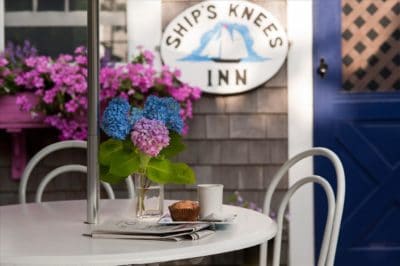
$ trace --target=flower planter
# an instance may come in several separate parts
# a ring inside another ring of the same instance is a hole
[[[26,165],[26,152],[25,141],[26,143],[25,135],[23,130],[27,128],[42,128],[47,126],[42,123],[43,118],[39,116],[33,118],[29,112],[20,111],[16,103],[17,96],[26,96],[29,101],[34,104],[37,98],[33,93],[27,92],[23,93],[19,93],[15,95],[10,95],[0,96],[0,129],[5,129],[12,137],[12,171],[11,175],[13,179],[19,179]]]
[[[24,92],[14,95],[10,95],[0,96],[0,106],[1,110],[0,119],[0,128],[5,129],[9,132],[19,131],[24,128],[29,128],[44,127],[42,122],[43,118],[39,116],[34,118],[32,116],[29,112],[19,110],[19,108],[16,103],[17,96],[24,96],[34,105],[38,101],[36,96],[30,92]]]

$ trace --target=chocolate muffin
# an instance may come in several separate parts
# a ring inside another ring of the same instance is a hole
[[[172,218],[175,221],[197,221],[199,216],[200,208],[198,203],[193,201],[185,200],[181,201],[179,201],[169,206],[169,210]]]

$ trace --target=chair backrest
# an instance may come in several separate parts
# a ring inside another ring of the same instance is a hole
[[[318,176],[304,177],[306,178],[301,179],[289,189],[281,203],[279,210],[282,211],[282,215],[291,196],[303,185],[311,182],[315,182],[321,185],[324,189],[327,195],[329,208],[333,210],[333,218],[330,218],[330,210],[328,210],[328,217],[325,229],[323,243],[318,264],[320,266],[324,265],[329,266],[333,266],[336,250],[343,211],[345,194],[345,176],[343,166],[337,155],[329,149],[317,147],[307,150],[296,155],[287,161],[278,171],[273,178],[267,191],[264,202],[264,213],[269,216],[272,196],[283,176],[287,173],[290,168],[298,162],[306,158],[316,156],[323,156],[330,160],[334,167],[336,175],[336,201],[332,205],[330,192],[332,189],[326,180]],[[265,266],[267,261],[267,242],[260,247],[260,256],[259,265]],[[278,235],[282,228],[278,220]],[[273,258],[274,261],[279,263],[279,258]],[[332,201],[335,201],[334,196]],[[285,198],[287,201],[285,204]],[[274,251],[274,257],[276,255]]]
[[[86,141],[72,140],[68,141],[63,141],[52,144],[45,147],[36,154],[33,157],[28,163],[21,177],[19,189],[19,203],[26,203],[26,191],[27,185],[30,175],[35,167],[43,158],[47,156],[51,153],[59,150],[75,148],[82,149],[87,149],[87,145]],[[57,176],[64,173],[71,172],[76,172],[87,173],[87,169],[86,166],[75,164],[70,164],[58,167],[54,169],[45,176],[41,181],[38,188],[35,198],[35,202],[41,202],[43,192],[48,183],[52,180]],[[112,187],[107,182],[101,182],[101,183],[105,190],[107,195],[109,199],[114,199],[115,197]],[[133,198],[134,194],[133,183],[130,175],[126,180],[126,185],[127,183],[129,197]]]

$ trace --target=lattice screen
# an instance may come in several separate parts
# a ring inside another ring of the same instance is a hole
[[[342,0],[342,57],[343,89],[347,91],[356,92],[379,91],[389,91],[400,90],[400,0]]]

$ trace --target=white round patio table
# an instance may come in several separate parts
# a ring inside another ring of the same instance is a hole
[[[224,211],[236,213],[237,217],[234,224],[227,226],[210,236],[200,240],[175,242],[169,241],[109,239],[94,239],[81,235],[90,231],[90,226],[84,223],[86,215],[86,200],[65,201],[12,205],[0,207],[0,265],[66,265],[70,264],[81,265],[112,265],[153,263],[200,257],[238,250],[261,244],[274,237],[277,230],[276,223],[268,217],[255,211],[233,206],[223,205]],[[134,218],[134,205],[132,200],[101,200],[100,209],[100,222],[107,219]],[[164,204],[168,205],[173,202],[167,200]]]

